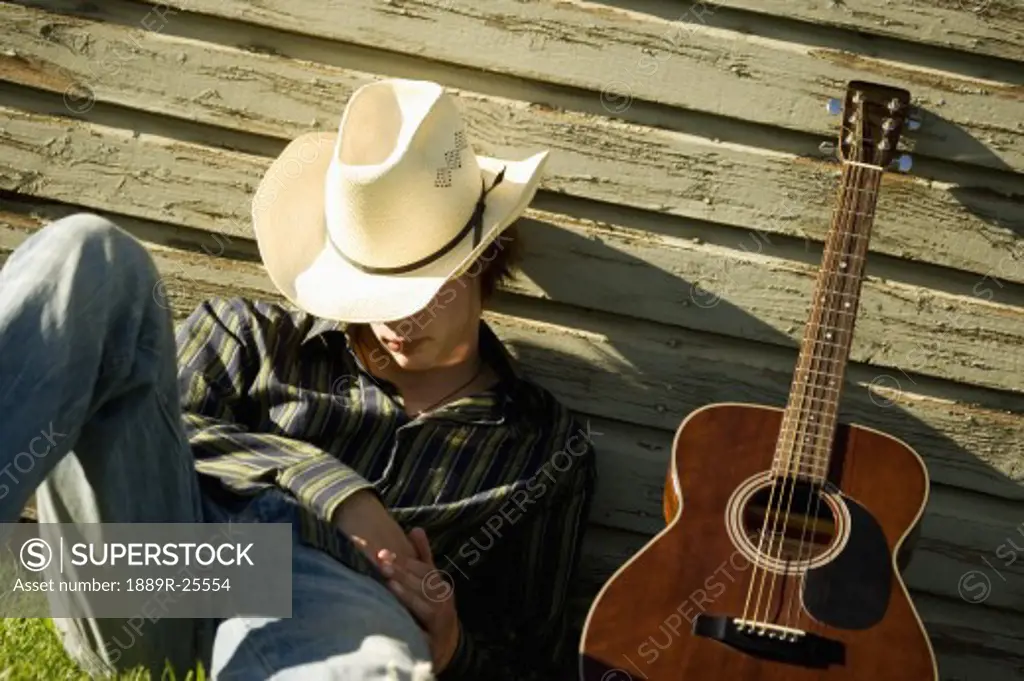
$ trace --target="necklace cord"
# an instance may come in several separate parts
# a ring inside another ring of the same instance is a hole
[[[432,403],[418,412],[413,416],[418,416],[435,408],[440,405],[459,392],[464,389],[480,376],[483,371],[485,364],[483,358],[478,356],[477,366],[475,371],[469,379],[436,401]],[[369,374],[369,366],[366,361],[364,341],[357,332],[354,338],[355,349],[357,354]]]

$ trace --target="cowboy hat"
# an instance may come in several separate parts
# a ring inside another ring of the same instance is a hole
[[[318,317],[347,322],[391,321],[407,317],[424,308],[447,280],[463,274],[487,248],[525,209],[535,195],[548,152],[543,151],[519,162],[474,154],[456,101],[437,83],[390,78],[359,87],[348,101],[337,132],[306,133],[291,141],[265,172],[252,202],[253,227],[263,263],[274,285],[296,306]]]

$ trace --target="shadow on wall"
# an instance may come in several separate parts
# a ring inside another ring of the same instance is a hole
[[[502,292],[495,301],[495,312],[579,330],[583,335],[548,333],[524,334],[513,328],[494,327],[526,364],[532,377],[560,396],[571,408],[590,416],[657,429],[660,443],[671,443],[670,437],[690,411],[723,401],[785,406],[797,358],[795,342],[725,295],[704,306],[691,281],[594,239],[535,220],[524,220],[521,228],[528,251],[523,274],[556,304],[539,303],[536,299]],[[924,458],[933,483],[982,493],[998,503],[1024,499],[1018,453],[1006,450],[1022,432],[1021,415],[1006,410],[1024,411],[1024,397],[864,364],[850,364],[840,410],[841,420],[879,430],[906,442]],[[656,450],[662,464],[643,483],[617,484],[615,492],[632,498],[625,506],[650,510],[650,489],[662,489],[670,444]],[[976,538],[967,533],[930,549],[935,553],[959,553],[950,559],[982,565],[972,551],[991,553],[990,535]],[[630,453],[604,450],[598,442],[598,457],[605,462]],[[717,335],[706,330],[723,327],[742,330],[737,334]],[[992,522],[1009,526],[1020,518],[992,517]],[[956,575],[943,589],[956,594]],[[651,532],[664,527],[659,517]],[[954,494],[947,492],[942,503],[947,504]],[[1003,595],[1012,602],[1019,595]]]

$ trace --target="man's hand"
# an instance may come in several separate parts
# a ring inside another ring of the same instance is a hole
[[[384,550],[378,556],[383,574],[388,578],[388,587],[413,615],[427,633],[434,664],[434,673],[438,674],[446,668],[457,648],[461,632],[452,587],[442,576],[442,572],[435,567],[426,533],[419,527],[408,534],[416,551],[416,558],[396,556]]]
[[[333,520],[335,525],[360,548],[374,564],[378,563],[377,557],[381,550],[388,550],[401,557],[416,558],[417,552],[402,529],[371,490],[360,490],[344,501],[335,513]]]

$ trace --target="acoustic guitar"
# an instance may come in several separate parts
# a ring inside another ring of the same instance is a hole
[[[895,155],[903,129],[912,127],[908,91],[856,80],[849,84],[844,99],[829,106],[843,117],[836,147],[841,167],[840,188],[785,409],[757,404],[712,404],[690,413],[676,431],[663,500],[666,527],[609,579],[592,604],[580,641],[580,680],[593,681],[938,681],[932,646],[901,577],[904,542],[917,527],[928,497],[929,479],[923,460],[905,443],[885,433],[840,421],[838,412],[857,311],[868,244],[883,175],[896,163],[905,171],[909,157]]]

